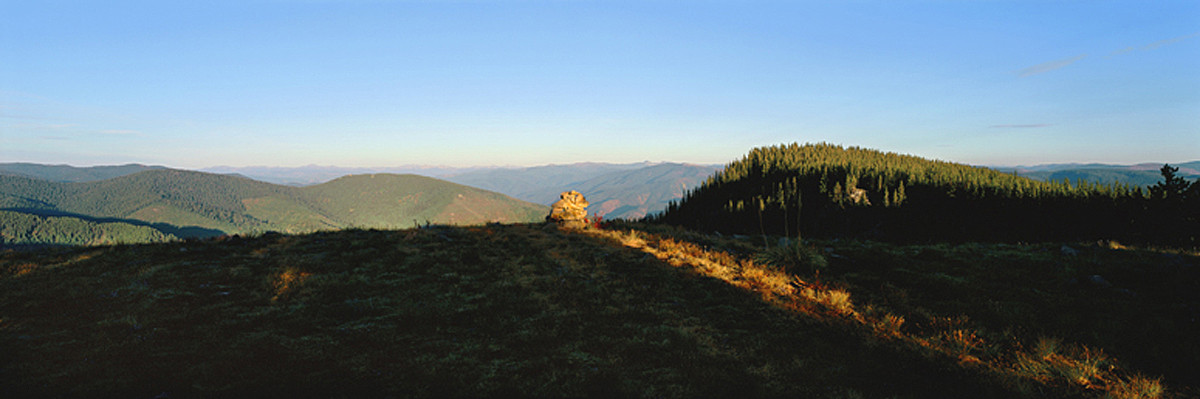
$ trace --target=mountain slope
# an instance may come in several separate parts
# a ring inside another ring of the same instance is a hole
[[[0,210],[0,246],[80,245],[104,245],[124,243],[164,242],[179,238],[174,235],[144,224],[121,221],[106,221],[67,215],[55,216],[40,215],[31,213]]]
[[[15,177],[0,177],[4,184],[0,191],[4,198],[15,198],[40,204],[37,209],[49,209],[100,218],[119,218],[215,230],[232,233],[265,230],[279,227],[246,214],[241,199],[286,194],[288,188],[238,177],[178,170],[163,169],[147,171],[100,181],[80,183],[58,183]]]
[[[548,213],[548,207],[527,203],[521,203],[501,194],[421,176],[413,175],[373,174],[342,177],[326,183],[297,189],[303,198],[311,204],[324,215],[345,225],[379,227],[410,227],[428,222],[443,224],[476,224],[486,222],[524,222],[540,220]]]
[[[29,163],[0,163],[0,174],[7,174],[27,177],[58,182],[84,182],[104,180],[150,170],[159,170],[167,168],[159,166],[149,166],[137,164],[132,164],[112,166],[77,167],[66,165],[48,165]]]
[[[681,198],[684,192],[695,187],[719,168],[715,166],[671,163],[653,164],[589,164],[555,165],[521,169],[505,169],[485,171],[448,177],[451,181],[504,193],[523,200],[536,203],[549,204],[555,202],[562,191],[575,190],[583,193],[591,204],[588,209],[589,213],[611,219],[623,218],[634,219],[663,210],[670,201]]]
[[[650,165],[646,163],[624,164],[592,163],[577,163],[564,165],[549,165],[525,168],[504,168],[478,171],[445,176],[446,180],[470,186],[503,193],[529,202],[549,204],[557,200],[560,193],[571,189],[574,184],[610,173],[639,169]]]
[[[62,183],[0,174],[0,209],[28,215],[73,215],[142,223],[156,228],[165,234],[183,237],[270,231],[303,232],[351,226],[366,227],[410,227],[417,223],[474,224],[489,222],[522,222],[540,220],[548,211],[547,207],[523,202],[501,195],[430,178],[392,175],[352,176],[321,185],[303,188],[281,186],[236,176],[167,169],[147,171],[96,182]],[[10,214],[13,224],[18,216]]]
[[[989,169],[867,149],[823,144],[793,144],[758,148],[729,165],[654,220],[705,231],[833,237],[882,238],[892,240],[1044,240],[1115,239],[1195,245],[1200,219],[1195,207],[1179,206],[1147,198],[1145,191],[1121,185],[1073,184],[1042,182]]]
[[[627,219],[639,219],[649,214],[663,211],[671,201],[680,199],[687,191],[696,187],[720,168],[715,166],[665,163],[627,171],[612,172],[576,183],[575,190],[586,193],[590,203],[589,212],[610,219],[620,218]],[[555,200],[558,193],[553,193]]]
[[[467,173],[489,168],[462,168],[416,165],[392,167],[344,167],[309,165],[298,167],[276,167],[262,166],[240,167],[219,166],[204,168],[200,171],[223,174],[235,174],[249,177],[253,179],[277,184],[295,186],[304,186],[324,183],[347,175],[388,173],[393,174],[414,174],[438,178],[448,175]]]
[[[1159,253],[1083,248],[1076,262],[1040,247],[970,245],[898,247],[847,241],[829,243],[836,275],[848,277],[838,288],[731,255],[752,248],[743,242],[679,231],[672,237],[638,230],[565,233],[538,225],[492,225],[384,231],[349,230],[294,236],[231,237],[153,245],[0,253],[0,351],[0,397],[389,397],[893,397],[1098,397],[1139,388],[1164,390],[1157,381],[1141,377],[1099,348],[1082,348],[1067,340],[1039,336],[1043,326],[1007,323],[1041,317],[1085,337],[1126,344],[1150,364],[1189,364],[1197,350],[1187,319],[1171,306],[1196,304],[1190,254],[1164,270]],[[1061,261],[1094,274],[1097,267],[1120,284],[1146,293],[1139,296],[1066,288],[1035,295],[1065,277]],[[1194,381],[1184,370],[1173,370],[1171,379]],[[1105,305],[1076,310],[1072,305],[1099,301]],[[985,259],[990,267],[977,267],[961,259]],[[1131,269],[1161,272],[1108,274]],[[1052,311],[1040,312],[1042,302],[1050,302]],[[1131,332],[1112,329],[1129,322]],[[892,256],[917,251],[920,256]]]

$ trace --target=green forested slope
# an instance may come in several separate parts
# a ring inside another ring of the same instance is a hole
[[[409,227],[426,222],[444,224],[475,224],[485,222],[519,222],[540,220],[548,211],[548,207],[524,202],[496,193],[426,177],[414,175],[371,174],[342,177],[326,183],[298,189],[299,197],[331,219],[350,226],[378,227]]]
[[[163,242],[179,238],[153,227],[116,221],[97,221],[68,216],[45,216],[19,212],[0,210],[0,245],[100,245],[125,243]]]
[[[69,215],[145,224],[168,236],[186,237],[271,231],[295,233],[351,226],[380,228],[410,226],[420,223],[476,224],[495,221],[514,222],[539,220],[546,212],[546,207],[523,202],[498,194],[425,177],[394,175],[354,176],[302,189],[271,184],[235,176],[176,170],[151,170],[97,182],[63,183],[10,175],[0,175],[0,209],[11,211],[0,222],[6,225],[26,224],[31,220],[48,221],[45,217]],[[93,241],[96,229],[75,223],[78,228],[70,231],[59,229],[61,240],[43,237],[36,242],[76,243]]]
[[[746,157],[730,164],[654,220],[708,230],[747,233],[888,238],[969,240],[974,239],[1027,240],[1117,238],[1121,239],[1194,241],[1196,220],[1195,212],[1175,214],[1170,209],[1183,208],[1152,199],[1140,188],[1114,184],[1043,182],[988,169],[873,150],[824,144],[790,145],[755,148]]]
[[[11,176],[0,176],[1,191],[8,200],[4,205],[9,208],[22,208],[20,202],[37,209],[47,209],[94,217],[131,219],[155,223],[165,223],[177,226],[191,226],[228,232],[244,232],[271,229],[270,223],[247,215],[240,200],[274,194],[286,194],[286,188],[239,177],[177,170],[153,170],[101,181],[81,183],[61,183]]]
[[[66,165],[49,165],[30,163],[0,163],[0,174],[8,174],[58,182],[83,182],[104,180],[150,170],[159,170],[167,168],[160,166],[151,166],[136,164],[105,166],[77,167]]]

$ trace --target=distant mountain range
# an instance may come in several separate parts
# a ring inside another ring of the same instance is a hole
[[[1147,163],[1131,165],[1097,164],[1080,164],[1073,163],[1069,164],[1050,164],[1030,166],[1000,167],[992,167],[992,169],[1007,172],[1015,172],[1021,176],[1042,181],[1061,181],[1065,179],[1075,182],[1081,179],[1100,184],[1122,183],[1134,186],[1149,186],[1162,181],[1160,170],[1163,164],[1159,163]],[[1190,180],[1200,179],[1200,160],[1170,165],[1179,168],[1179,176]]]
[[[376,174],[386,173],[391,174],[411,174],[439,178],[444,176],[491,168],[463,168],[415,165],[392,167],[348,167],[310,165],[297,167],[281,167],[261,166],[241,167],[219,166],[203,168],[199,171],[223,174],[235,174],[262,181],[277,184],[295,186],[304,186],[324,183],[347,175]]]
[[[555,165],[517,169],[498,169],[465,173],[446,177],[450,181],[503,193],[530,202],[548,204],[555,202],[562,191],[575,190],[583,193],[591,205],[587,208],[589,213],[611,219],[621,218],[634,219],[662,211],[670,201],[682,198],[685,191],[696,187],[720,168],[719,166],[672,163],[651,164],[641,163],[637,164],[589,164]]]
[[[137,164],[131,164],[112,166],[77,167],[66,165],[49,165],[30,163],[0,163],[0,174],[21,176],[57,182],[86,182],[104,180],[136,173],[151,170],[163,170],[168,168],[161,166],[149,166]]]
[[[663,210],[670,201],[681,198],[684,191],[695,187],[721,167],[717,165],[703,165],[643,162],[623,164],[601,163],[581,163],[520,168],[465,168],[410,166],[391,168],[347,168],[328,166],[309,166],[290,168],[266,167],[211,167],[203,170],[216,173],[236,174],[259,180],[286,185],[306,185],[320,183],[351,173],[410,173],[443,179],[465,185],[498,192],[526,201],[548,205],[556,201],[562,191],[575,190],[585,194],[590,203],[589,213],[610,218],[637,218]]]
[[[326,183],[299,188],[268,183],[237,176],[148,167],[143,171],[103,180],[80,182],[52,181],[10,173],[0,173],[0,242],[10,244],[141,242],[177,238],[272,231],[295,233],[346,227],[379,228],[403,228],[427,223],[446,224],[481,224],[487,222],[527,222],[541,220],[548,212],[548,207],[519,200],[501,194],[422,176],[386,174],[346,176]],[[72,171],[64,169],[41,169],[55,172],[55,176],[85,176],[96,171]]]
[[[638,218],[660,212],[719,170],[722,166],[646,162],[628,164],[586,163],[518,168],[468,168],[409,166],[389,168],[349,168],[329,166],[281,167],[214,167],[198,172],[135,164],[112,166],[79,167],[25,163],[0,163],[0,235],[4,242],[92,244],[125,241],[140,242],[209,235],[261,231],[299,232],[344,227],[407,227],[428,222],[468,224],[492,221],[540,221],[562,190],[582,191],[590,202],[589,213],[607,218]],[[1131,165],[1091,164],[1055,164],[990,168],[1042,181],[1085,180],[1106,184],[1117,182],[1137,186],[1149,186],[1161,181],[1160,164]],[[1200,180],[1200,161],[1175,164],[1182,178]]]

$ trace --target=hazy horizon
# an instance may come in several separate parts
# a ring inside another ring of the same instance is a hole
[[[727,164],[756,147],[790,143],[829,142],[973,165],[1018,166],[1058,163],[1135,164],[1194,160],[1200,152],[1200,5],[1192,1],[1006,2],[866,2],[480,1],[466,2],[253,0],[194,3],[160,2],[0,2],[0,161],[86,166],[136,163],[184,168],[328,165],[359,168],[383,165],[433,165],[445,167],[525,167],[582,162]]]
[[[742,157],[725,162],[709,163],[646,160],[634,162],[610,162],[581,160],[577,162],[537,164],[525,165],[466,165],[460,166],[441,164],[406,164],[351,166],[331,164],[279,165],[255,164],[237,166],[233,165],[211,165],[197,167],[147,163],[131,161],[125,162],[85,164],[58,163],[16,160],[18,161],[1,160],[0,164],[7,163],[26,163],[53,166],[65,166],[81,168],[113,166],[136,165],[198,171],[226,169],[250,169],[254,168],[275,169],[294,169],[313,168],[366,170],[375,169],[448,169],[460,170],[477,169],[519,169],[590,164],[625,165],[646,164],[650,165],[673,164],[708,166],[723,166]],[[1022,164],[973,164],[941,159],[927,158],[932,160],[945,161],[973,166],[997,168],[1018,167],[1032,167],[1056,165],[1081,165],[1100,164],[1114,166],[1160,165],[1165,164],[1176,165],[1200,161],[1200,157],[1191,160],[1134,162],[1128,163],[1102,162],[1053,162]],[[901,154],[905,155],[920,155],[914,154]]]

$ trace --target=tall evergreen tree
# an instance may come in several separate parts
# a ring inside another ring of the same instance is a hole
[[[1168,164],[1164,164],[1160,171],[1165,181],[1157,183],[1150,188],[1151,192],[1153,198],[1171,200],[1178,199],[1182,199],[1187,192],[1191,184],[1185,179],[1177,175],[1178,171],[1178,167],[1173,167]]]

